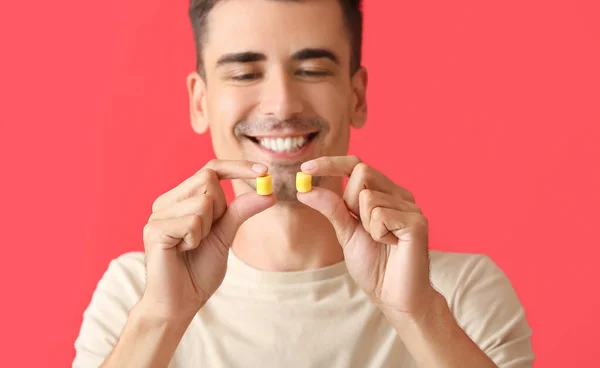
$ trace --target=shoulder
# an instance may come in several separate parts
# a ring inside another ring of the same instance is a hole
[[[117,342],[121,332],[125,325],[130,311],[142,296],[145,288],[145,255],[141,252],[130,252],[122,255],[110,261],[103,275],[98,282],[88,305],[83,314],[83,318],[79,333],[75,342],[76,355],[72,367],[80,367],[99,366],[110,353]]]
[[[111,261],[108,266],[107,269],[99,283],[98,288],[102,284],[106,287],[118,292],[124,297],[133,301],[137,302],[143,293],[146,281],[145,256],[145,252],[130,252],[121,255]]]
[[[481,254],[459,253],[432,251],[430,252],[431,266],[431,276],[432,284],[447,298],[449,303],[462,301],[466,298],[471,298],[484,297],[479,293],[492,293],[498,296],[505,294],[515,294],[514,290],[510,281],[504,272],[489,256]],[[451,307],[457,307],[457,305],[451,305]]]
[[[113,259],[108,265],[107,274],[127,275],[134,276],[138,278],[145,275],[145,252],[129,252],[121,255]]]
[[[529,362],[533,360],[533,353],[531,349],[531,339],[532,331],[528,323],[525,311],[517,294],[511,282],[502,270],[490,257],[480,254],[475,254],[440,252],[432,251],[430,255],[431,263],[431,280],[434,287],[445,297],[450,308],[458,323],[480,348],[502,366],[513,366],[507,363]]]
[[[435,288],[446,297],[447,301],[457,318],[460,318],[462,313],[466,313],[466,305],[479,305],[488,307],[487,302],[502,300],[502,304],[516,308],[521,308],[521,304],[509,279],[499,266],[488,256],[480,254],[457,253],[432,251],[430,255],[431,263],[431,281]]]
[[[488,278],[499,279],[507,279],[502,270],[493,262],[491,258],[483,254],[459,253],[451,252],[431,251],[430,254],[432,283],[443,291],[449,292],[462,288],[468,284],[475,282],[481,282]]]
[[[145,271],[145,254],[142,252],[130,252],[121,255],[110,261],[104,273],[98,282],[92,296],[92,300],[86,313],[93,309],[95,305],[106,305],[109,303],[127,310],[133,307],[134,304],[138,302],[144,291],[146,282]]]

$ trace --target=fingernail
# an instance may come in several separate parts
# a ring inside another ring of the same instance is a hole
[[[307,161],[301,165],[301,170],[306,171],[311,171],[315,169],[316,169],[316,164],[312,161]]]
[[[257,173],[262,173],[266,171],[267,167],[263,164],[256,163],[252,165],[252,170]]]

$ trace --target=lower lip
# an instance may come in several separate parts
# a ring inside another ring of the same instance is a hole
[[[282,159],[291,158],[296,158],[304,154],[309,148],[312,144],[316,137],[313,137],[310,141],[304,144],[300,149],[293,151],[283,151],[279,152],[273,151],[253,141],[250,141],[262,151],[268,154],[270,157]]]

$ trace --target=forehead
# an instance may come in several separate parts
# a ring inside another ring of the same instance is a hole
[[[345,26],[342,10],[338,0],[311,0],[293,1],[271,0],[223,0],[218,3],[209,14],[203,48],[204,59],[207,64],[214,63],[222,54],[235,52],[254,51],[266,54],[267,58],[289,55],[300,49],[309,48],[326,48],[335,52],[341,61],[349,59],[350,45]]]

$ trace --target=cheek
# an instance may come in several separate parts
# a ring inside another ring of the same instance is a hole
[[[208,108],[208,114],[210,121],[217,129],[221,129],[226,125],[230,132],[235,123],[244,118],[253,105],[253,94],[247,90],[238,88],[228,88],[226,87],[216,88],[213,92],[207,95]]]
[[[235,124],[246,117],[253,105],[252,99],[252,95],[243,90],[231,88],[215,88],[207,97],[207,114],[209,121],[214,151],[218,158],[231,159],[235,159],[239,158],[239,142],[233,131]]]
[[[325,112],[330,114],[334,111],[338,111],[344,108],[348,105],[348,99],[349,95],[347,91],[348,87],[344,84],[334,80],[314,85],[307,85],[308,88],[304,92],[305,98],[309,100],[312,106]]]
[[[309,104],[317,115],[325,119],[330,125],[330,130],[326,138],[324,136],[324,143],[330,154],[337,154],[342,155],[347,152],[350,128],[350,119],[351,97],[347,87],[342,85],[325,84],[307,94],[309,97]]]

